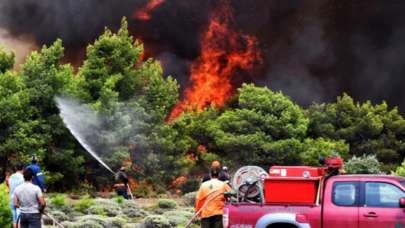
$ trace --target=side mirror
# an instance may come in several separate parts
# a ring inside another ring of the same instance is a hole
[[[399,203],[400,208],[405,208],[405,197],[401,197],[403,198],[400,198]]]

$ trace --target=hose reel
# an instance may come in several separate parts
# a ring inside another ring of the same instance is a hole
[[[237,170],[237,171],[234,175],[232,182],[233,189],[237,193],[237,197],[239,202],[263,202],[264,199],[263,194],[263,182],[266,177],[268,177],[268,173],[260,167],[256,166],[244,166]]]

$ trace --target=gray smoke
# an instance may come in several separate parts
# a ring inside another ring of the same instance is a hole
[[[234,11],[238,28],[244,32],[258,37],[265,61],[260,70],[246,80],[278,90],[282,90],[301,104],[307,105],[313,102],[332,101],[343,92],[347,92],[357,100],[363,101],[369,98],[376,103],[386,99],[390,105],[400,105],[400,110],[405,113],[405,100],[401,95],[405,85],[402,76],[405,72],[404,60],[405,1],[389,0],[385,1],[373,0],[271,0],[237,0],[231,1]],[[67,60],[79,65],[84,56],[84,48],[103,32],[105,26],[117,29],[123,16],[128,17],[131,33],[144,41],[148,54],[161,59],[166,72],[178,78],[183,86],[187,84],[188,66],[200,53],[200,37],[208,23],[210,13],[220,0],[167,0],[153,12],[151,21],[139,21],[132,17],[133,13],[146,4],[148,0],[122,0],[118,2],[106,0],[3,0],[0,3],[0,28],[12,37],[30,37],[38,45],[49,44],[59,37],[63,39],[67,54]]]

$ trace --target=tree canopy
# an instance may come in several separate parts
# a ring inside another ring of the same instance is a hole
[[[93,114],[94,120],[83,119],[80,123],[87,131],[89,144],[112,169],[117,170],[121,165],[130,164],[130,175],[140,183],[153,184],[156,190],[166,190],[161,186],[171,186],[175,179],[182,176],[197,176],[205,172],[211,161],[219,160],[234,170],[243,165],[259,165],[266,169],[271,165],[319,165],[319,158],[339,154],[358,170],[373,164],[370,155],[381,165],[381,171],[388,172],[395,170],[401,176],[403,167],[398,167],[405,156],[405,121],[396,108],[390,108],[386,103],[374,104],[368,101],[362,103],[356,102],[347,94],[338,97],[336,102],[313,104],[307,108],[301,107],[284,94],[250,84],[243,84],[228,104],[221,108],[209,107],[200,112],[189,111],[172,121],[166,119],[179,99],[179,85],[174,78],[165,74],[159,62],[153,59],[143,59],[143,45],[129,34],[127,22],[124,18],[117,33],[106,29],[102,35],[87,47],[87,54],[82,66],[76,72],[70,64],[62,64],[64,50],[61,39],[32,53],[18,71],[13,69],[15,55],[0,49],[0,167],[3,174],[17,161],[29,162],[31,155],[37,155],[47,174],[49,187],[61,190],[76,188],[87,182],[102,189],[114,180],[85,150],[69,131],[60,117],[55,97],[66,96],[78,101],[77,105],[85,107]]]

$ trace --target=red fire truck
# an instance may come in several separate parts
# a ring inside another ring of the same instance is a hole
[[[236,173],[232,183],[237,193],[232,200],[228,200],[224,210],[223,222],[225,228],[273,228],[277,227],[292,228],[381,228],[390,227],[394,228],[405,227],[405,178],[385,175],[338,175],[338,170],[344,165],[340,158],[328,159],[325,167],[292,166],[272,166],[268,173],[258,167],[243,167]]]

